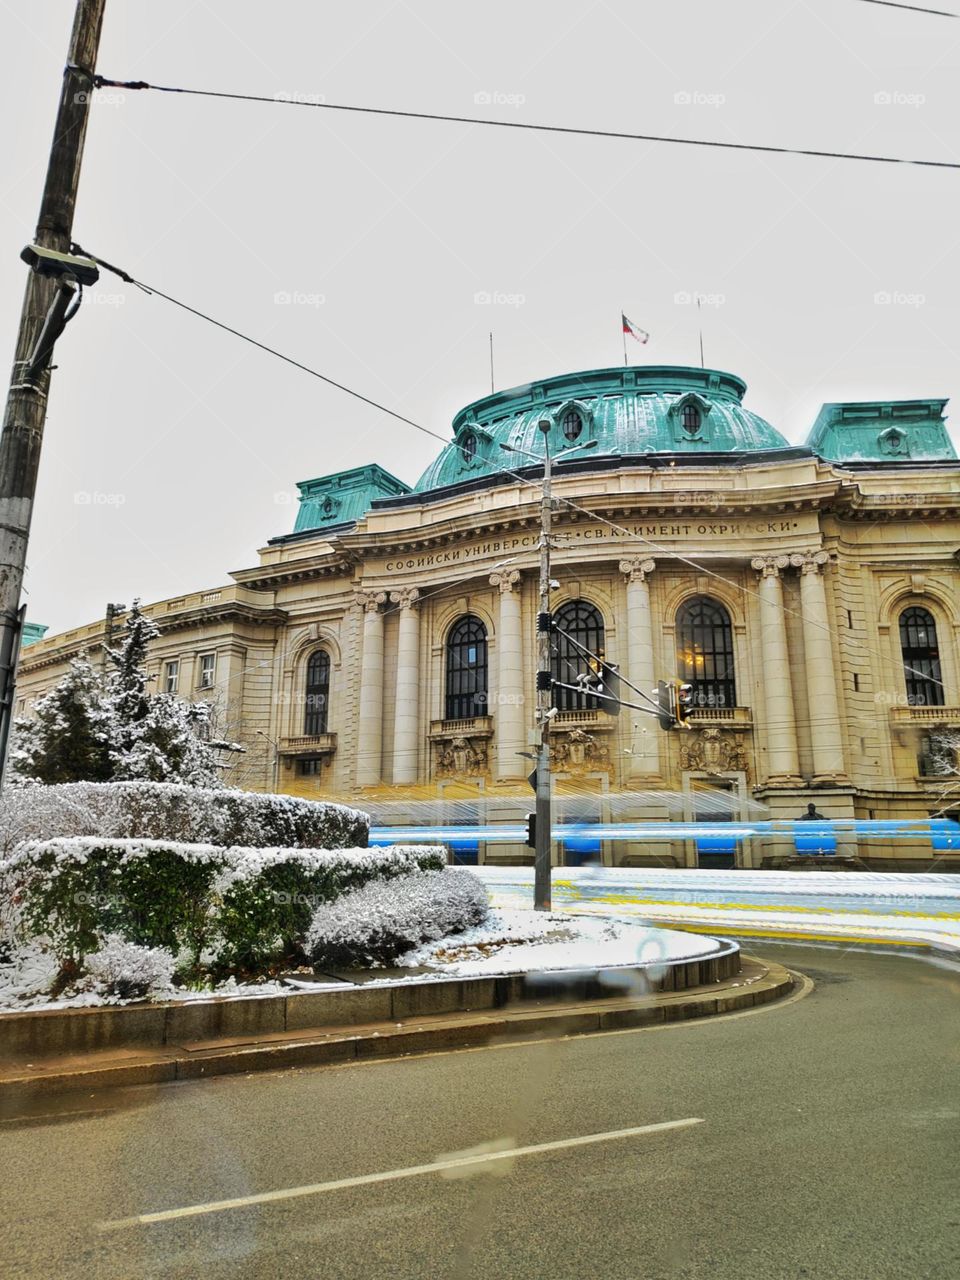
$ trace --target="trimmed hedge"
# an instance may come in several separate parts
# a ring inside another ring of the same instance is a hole
[[[362,848],[368,844],[370,816],[351,807],[275,794],[262,794],[231,789],[210,789],[170,783],[128,782],[106,783],[83,782],[48,786],[33,783],[6,790],[4,811],[0,813],[0,848],[8,851],[23,839],[52,839],[68,835],[105,836],[120,839],[148,839],[242,847],[327,849]]]
[[[404,846],[382,849],[256,849],[158,841],[77,837],[24,844],[0,869],[4,881],[15,888],[27,934],[49,937],[60,961],[75,961],[98,948],[110,933],[126,941],[186,954],[195,968],[206,951],[215,968],[254,968],[297,950],[317,906],[369,882],[445,866],[445,851],[435,846]]]
[[[465,929],[484,921],[489,911],[487,894],[480,877],[460,867],[411,874],[391,884],[374,882],[318,907],[306,937],[305,948],[315,964],[334,966],[368,965],[391,965],[406,952],[419,945]]]

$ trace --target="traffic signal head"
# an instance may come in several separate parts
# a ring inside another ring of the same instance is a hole
[[[685,723],[694,707],[694,686],[690,683],[678,683],[676,687],[676,716],[679,723]]]
[[[610,715],[619,715],[621,708],[619,667],[615,664],[601,662],[600,681],[597,692],[603,696],[599,699],[599,709]]]
[[[669,730],[675,727],[677,722],[675,711],[675,683],[663,680],[659,680],[657,688],[658,723],[662,729]]]
[[[536,848],[536,817],[535,813],[528,813],[526,817],[527,833],[525,843],[528,847]]]

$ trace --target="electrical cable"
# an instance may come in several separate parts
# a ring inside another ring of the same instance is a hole
[[[822,149],[789,147],[705,139],[693,139],[663,135],[653,135],[518,121],[500,120],[315,101],[305,98],[279,97],[157,85],[142,81],[122,81],[96,75],[93,79],[94,88],[111,87],[132,90],[153,90],[158,92],[337,111],[397,118],[472,125],[574,136],[708,148],[767,154],[777,154],[960,170],[960,162],[900,157],[863,153],[849,153]]]

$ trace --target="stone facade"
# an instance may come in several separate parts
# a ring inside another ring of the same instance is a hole
[[[684,385],[663,393],[666,440],[643,455],[605,449],[557,467],[553,605],[584,600],[600,615],[604,655],[640,690],[699,669],[680,618],[697,601],[725,622],[730,657],[685,732],[662,732],[653,717],[625,709],[617,718],[581,705],[558,711],[552,749],[560,809],[606,819],[687,817],[723,809],[732,817],[797,818],[811,799],[830,817],[926,817],[950,805],[949,780],[923,772],[928,735],[960,725],[960,464],[940,437],[935,456],[911,456],[909,414],[895,415],[908,445],[891,458],[886,434],[873,458],[842,459],[842,406],[830,406],[830,457],[771,438],[726,457],[708,441],[700,452],[678,449],[675,405],[691,399]],[[470,405],[454,439],[467,473],[408,493],[398,481],[353,522],[302,529],[263,548],[258,566],[235,573],[231,585],[149,606],[162,631],[150,654],[158,689],[168,687],[174,667],[178,694],[215,701],[221,732],[246,746],[233,779],[248,787],[374,804],[408,822],[412,802],[438,798],[471,802],[480,821],[515,820],[533,805],[526,781],[535,703],[534,685],[540,492],[535,465],[513,474],[477,469],[463,427],[483,417]],[[23,715],[79,651],[100,660],[104,626],[95,624],[37,641],[22,654],[17,707]],[[925,610],[935,625],[940,694],[931,706],[910,691],[901,644],[902,617],[909,609]],[[464,617],[475,618],[485,639],[485,678],[466,715],[451,713],[450,636]],[[695,865],[698,850],[676,841],[648,847],[609,845],[602,853],[610,861],[664,858]],[[877,842],[860,851],[887,865],[931,858],[929,845]],[[568,403],[576,404],[590,434],[591,400],[560,389],[535,411],[557,417],[559,451]],[[329,656],[329,687],[309,691],[307,664],[319,649]],[[738,857],[755,865],[776,850],[756,839]],[[491,847],[480,856],[526,857],[522,847]],[[873,403],[879,437],[892,429]],[[702,376],[708,409],[711,371],[684,371]],[[322,698],[322,724],[306,716]],[[630,370],[639,390],[644,370]]]

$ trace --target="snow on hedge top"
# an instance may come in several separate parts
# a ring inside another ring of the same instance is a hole
[[[330,849],[364,846],[368,841],[369,815],[342,805],[274,794],[263,794],[223,788],[199,788],[173,783],[127,782],[107,783],[81,782],[47,786],[33,783],[6,789],[0,817],[0,852],[9,853],[24,840],[42,840],[68,836],[104,836],[112,838],[141,838],[224,846]]]
[[[94,854],[114,859],[118,867],[144,859],[155,853],[169,854],[188,862],[214,865],[220,872],[218,887],[225,890],[232,883],[253,880],[274,867],[294,866],[306,873],[327,870],[344,871],[355,868],[378,874],[399,875],[442,868],[446,862],[446,851],[438,846],[401,845],[378,848],[358,847],[345,849],[259,848],[178,842],[148,839],[116,839],[97,836],[76,836],[42,841],[27,841],[3,865],[5,870],[14,871],[42,864],[62,867],[83,867]]]

